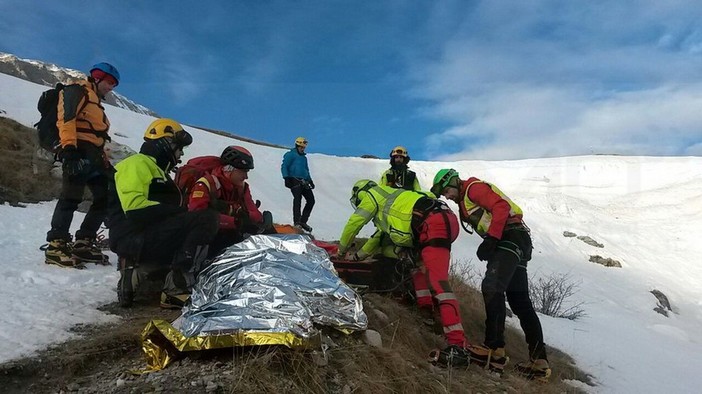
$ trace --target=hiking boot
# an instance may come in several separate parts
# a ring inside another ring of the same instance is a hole
[[[470,354],[467,349],[458,345],[450,345],[442,350],[435,350],[430,353],[430,363],[444,367],[455,367],[468,366],[470,362]]]
[[[308,225],[305,223],[300,222],[300,223],[295,224],[295,226],[307,232],[312,232],[313,228]]]
[[[160,307],[164,309],[182,309],[186,304],[189,301],[190,295],[189,293],[173,294],[167,294],[166,292],[162,292],[161,295]]]
[[[72,258],[71,245],[69,241],[62,239],[56,239],[41,247],[41,250],[45,251],[45,263],[48,264],[55,265],[66,268],[73,268],[82,269],[86,267],[81,263]]]
[[[546,359],[537,359],[526,362],[520,362],[516,364],[515,369],[516,372],[527,379],[545,382],[547,382],[552,372],[548,362]]]
[[[91,262],[96,264],[109,265],[109,258],[102,253],[101,249],[97,247],[95,239],[86,238],[78,239],[73,243],[72,256],[76,259],[82,262]]]
[[[467,350],[470,354],[470,362],[490,370],[501,374],[508,360],[504,348],[491,349],[483,345],[475,345],[467,347]]]
[[[139,283],[139,278],[136,266],[133,262],[133,260],[119,256],[119,264],[120,278],[118,282],[118,302],[121,307],[129,307],[132,305]]]

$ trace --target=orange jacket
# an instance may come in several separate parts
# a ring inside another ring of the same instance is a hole
[[[59,94],[57,125],[62,148],[71,145],[77,147],[78,140],[86,141],[100,147],[109,139],[108,132],[110,124],[97,93],[96,83],[90,79],[78,81],[76,85],[67,85]]]

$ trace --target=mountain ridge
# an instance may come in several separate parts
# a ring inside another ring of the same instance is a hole
[[[57,65],[36,60],[20,58],[12,54],[0,52],[0,72],[9,75],[31,82],[43,85],[49,87],[53,87],[59,82],[63,83],[73,80],[86,78],[86,74],[77,70],[61,67]],[[112,92],[105,97],[104,103],[129,110],[137,113],[156,117],[160,117],[157,113],[148,108],[133,101],[115,92]]]

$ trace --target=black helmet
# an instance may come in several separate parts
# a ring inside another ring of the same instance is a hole
[[[223,165],[230,165],[236,168],[241,169],[245,169],[250,170],[254,168],[254,163],[252,155],[248,150],[240,146],[227,146],[222,153],[220,160]]]

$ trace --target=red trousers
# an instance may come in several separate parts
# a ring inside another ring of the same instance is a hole
[[[458,303],[448,281],[450,257],[450,244],[458,237],[459,231],[458,219],[452,211],[448,210],[430,212],[418,227],[419,242],[423,266],[414,274],[413,279],[418,307],[433,310],[434,306],[432,296],[436,299],[446,340],[449,345],[465,346],[464,332],[461,322]]]

